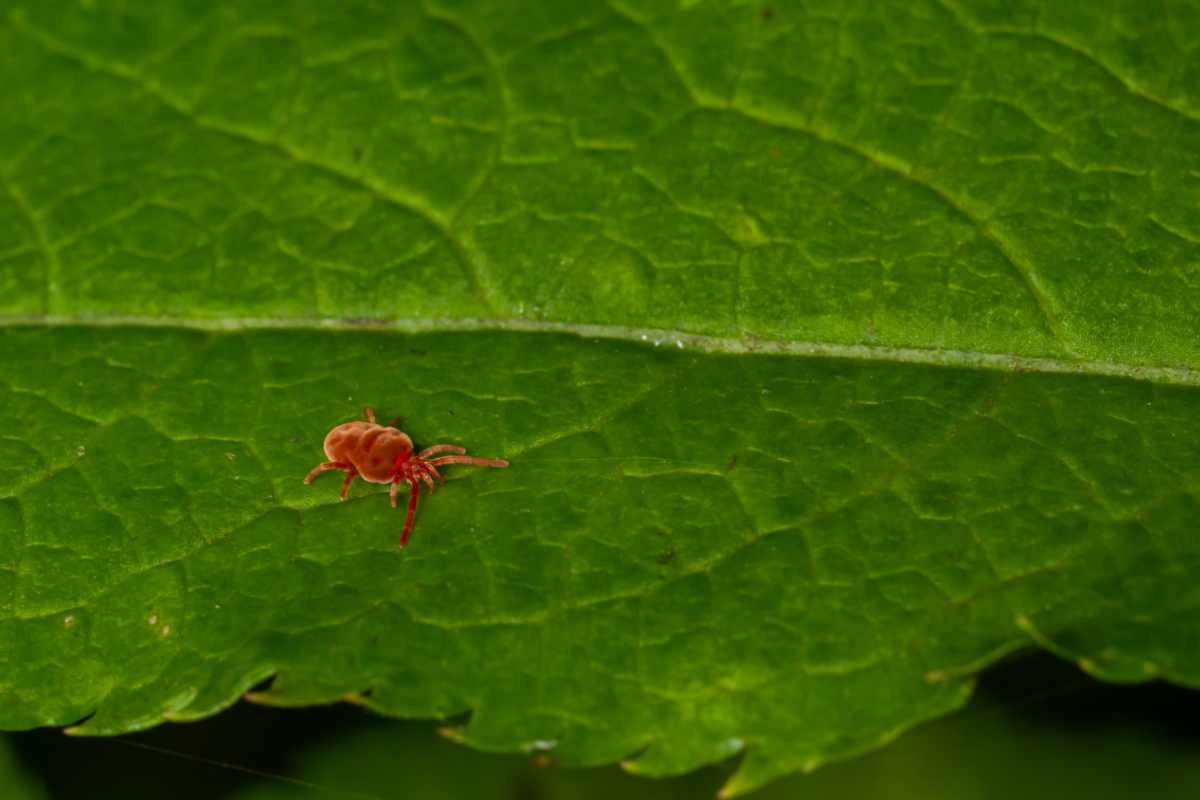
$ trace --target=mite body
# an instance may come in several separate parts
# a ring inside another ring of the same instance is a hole
[[[421,481],[433,492],[439,482],[445,483],[437,467],[448,464],[469,464],[500,468],[509,466],[506,460],[477,458],[467,455],[465,448],[448,444],[435,444],[417,453],[410,438],[396,427],[377,425],[373,409],[368,407],[363,410],[368,421],[352,421],[334,427],[325,437],[324,448],[328,461],[317,466],[303,479],[306,485],[326,470],[344,470],[346,474],[340,493],[341,500],[345,500],[350,485],[357,476],[369,482],[390,485],[391,506],[396,508],[399,484],[406,481],[410,488],[410,498],[399,547],[404,548],[410,535]],[[435,458],[428,458],[439,453],[451,453]]]

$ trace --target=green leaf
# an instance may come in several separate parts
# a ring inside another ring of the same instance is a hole
[[[997,786],[1009,787],[1027,798],[1087,798],[1117,800],[1138,796],[1190,800],[1200,791],[1200,757],[1182,729],[1176,738],[1144,719],[1156,710],[1120,704],[1120,693],[1084,688],[1082,695],[1007,697],[983,694],[958,713],[906,733],[889,748],[808,774],[791,776],[753,794],[754,800],[897,798],[901,800],[955,800],[995,797]],[[723,765],[669,780],[641,781],[612,768],[583,771],[539,768],[534,761],[472,752],[438,739],[427,724],[382,722],[338,729],[292,755],[292,768],[282,774],[328,791],[374,797],[403,795],[434,799],[466,797],[501,800],[524,794],[554,800],[599,800],[616,796],[633,800],[679,800],[713,796],[732,765]],[[291,800],[296,790],[281,781],[258,779],[232,796],[231,800]],[[1133,699],[1154,700],[1153,692],[1133,691]]]
[[[566,764],[626,763],[643,774],[675,774],[746,751],[729,793],[876,746],[966,701],[974,672],[1001,654],[1036,642],[1109,679],[1200,682],[1200,551],[1194,539],[1200,494],[1200,110],[1200,5],[1158,15],[1120,4],[887,3],[806,11],[789,3],[410,3],[355,6],[42,4],[5,1],[0,32],[0,427],[0,727],[68,724],[97,735],[212,714],[270,675],[265,701],[298,705],[354,696],[383,714],[472,717],[460,738],[486,750],[551,749]],[[330,426],[357,417],[363,404],[395,416],[421,446],[446,440],[513,463],[508,471],[453,468],[448,486],[422,505],[410,548],[395,547],[402,518],[379,490],[360,487],[340,505],[335,477],[301,485]]]

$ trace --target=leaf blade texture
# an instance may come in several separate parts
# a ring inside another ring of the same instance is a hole
[[[7,91],[1,99],[0,406],[5,431],[0,526],[0,678],[5,728],[84,721],[80,733],[112,733],[214,713],[271,674],[270,701],[305,705],[363,692],[380,712],[413,717],[474,712],[462,738],[484,749],[513,750],[548,741],[566,764],[628,760],[635,772],[670,775],[746,751],[730,792],[877,745],[966,701],[975,670],[1019,646],[1042,645],[1109,679],[1197,681],[1197,348],[1200,341],[1200,126],[1193,60],[1163,56],[1199,40],[1200,21],[1046,4],[1041,13],[980,3],[836,5],[823,17],[789,5],[522,4],[518,13],[485,1],[331,11],[165,3],[146,10],[7,2],[0,26]],[[333,477],[302,487],[326,431],[367,405],[400,416],[418,444],[449,440],[514,463],[502,474],[463,470],[423,505],[409,551],[394,549],[400,521],[379,492],[361,488],[339,505]]]

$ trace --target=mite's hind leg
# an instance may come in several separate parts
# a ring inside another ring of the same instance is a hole
[[[376,419],[373,407],[369,407],[364,407],[363,411],[369,423],[373,425],[376,424]]]
[[[340,498],[343,502],[346,499],[348,490],[352,482],[359,474],[355,468],[352,465],[348,470],[340,492]]]
[[[333,461],[323,463],[311,470],[305,478],[303,482],[307,484],[311,483],[317,476],[326,471],[331,470],[347,470],[354,471],[353,465],[347,462]]]

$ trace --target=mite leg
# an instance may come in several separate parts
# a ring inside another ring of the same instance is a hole
[[[393,479],[389,490],[391,507],[393,508],[397,508],[397,497],[399,484],[401,480],[401,476],[397,475]]]
[[[439,482],[443,484],[445,483],[445,479],[440,473],[435,466],[428,462],[422,461],[423,467]]]
[[[336,469],[341,470],[354,470],[352,463],[333,461],[322,463],[309,472],[304,481],[305,485],[311,483],[313,479],[323,472]]]
[[[458,446],[447,444],[436,444],[421,451],[418,455],[420,458],[424,459],[433,454],[441,452],[453,452],[461,455],[467,453],[466,449]]]
[[[488,459],[462,455],[452,455],[439,457],[428,462],[431,466],[438,466],[444,464],[467,464],[500,468],[505,468],[510,465],[506,460],[500,459]]]
[[[396,417],[389,422],[389,427],[398,428],[401,421],[403,417]]]
[[[376,424],[376,419],[375,414],[373,408],[368,406],[363,409],[365,415],[367,419],[370,424]]]
[[[430,474],[424,463],[417,460],[410,468],[410,477],[418,477],[426,483],[431,493],[435,491],[436,487]]]
[[[343,502],[346,498],[348,490],[352,482],[359,474],[355,468],[352,467],[347,470],[347,474],[342,486],[340,493],[340,498]]]
[[[410,487],[410,498],[407,511],[406,518],[400,541],[400,548],[403,549],[406,545],[410,535],[415,511],[418,502],[419,494],[419,483],[413,478],[408,479]]]

